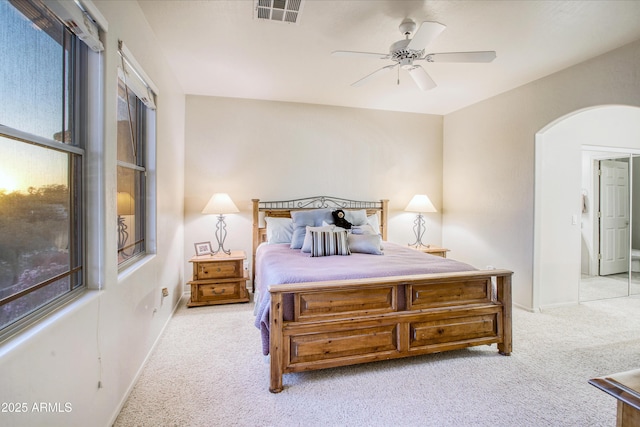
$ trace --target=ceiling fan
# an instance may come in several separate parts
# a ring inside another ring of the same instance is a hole
[[[333,51],[331,56],[348,56],[375,57],[381,59],[390,59],[396,63],[381,68],[350,85],[357,88],[376,76],[387,73],[397,67],[407,70],[419,88],[424,91],[435,88],[436,84],[422,66],[414,65],[414,61],[441,62],[462,62],[485,63],[493,61],[496,57],[495,51],[458,52],[436,53],[425,53],[425,49],[441,32],[445,30],[446,26],[437,22],[426,21],[422,23],[411,39],[408,37],[416,30],[416,23],[410,19],[406,19],[398,26],[405,39],[397,41],[390,46],[388,54],[378,53],[347,51]]]

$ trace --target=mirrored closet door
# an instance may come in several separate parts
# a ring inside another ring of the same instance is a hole
[[[639,154],[583,150],[582,167],[581,270],[580,301],[587,301],[627,296],[640,293],[640,159]]]
[[[635,154],[631,156],[631,187],[630,191],[632,220],[631,221],[631,249],[630,278],[629,295],[640,295],[640,154]]]

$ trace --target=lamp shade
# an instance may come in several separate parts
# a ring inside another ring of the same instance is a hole
[[[437,212],[434,206],[430,200],[427,195],[415,195],[405,209],[405,211],[422,213]]]
[[[130,215],[134,215],[134,200],[130,193],[126,192],[117,192],[117,212],[118,216]]]
[[[215,193],[211,198],[207,204],[202,211],[203,214],[217,214],[221,215],[235,213],[240,212],[233,202],[228,194],[224,193]]]

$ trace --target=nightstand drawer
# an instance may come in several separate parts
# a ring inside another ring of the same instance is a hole
[[[197,263],[197,279],[200,280],[207,279],[243,277],[242,261],[231,260],[227,261],[207,262]]]
[[[237,299],[241,297],[240,293],[241,287],[245,285],[244,281],[239,281],[235,282],[213,283],[208,284],[192,285],[192,292],[196,294],[197,301],[204,302],[209,301],[229,299]]]

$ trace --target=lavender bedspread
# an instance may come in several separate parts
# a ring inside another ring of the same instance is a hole
[[[269,325],[270,295],[267,288],[271,285],[317,281],[394,276],[465,271],[476,270],[472,266],[458,261],[427,254],[396,244],[384,241],[384,255],[374,255],[355,253],[345,256],[310,257],[309,253],[303,253],[299,250],[289,248],[289,244],[263,244],[258,247],[256,254],[256,268],[255,284],[259,297],[255,325],[261,331],[263,355],[269,354]],[[289,320],[293,318],[292,298],[284,299],[284,320]]]

